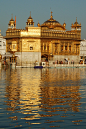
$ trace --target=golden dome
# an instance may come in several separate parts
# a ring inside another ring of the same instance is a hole
[[[38,22],[37,26],[40,27],[40,23]]]
[[[48,20],[43,23],[50,23],[48,24],[53,23],[55,23],[53,24],[60,23],[54,19],[53,18],[52,14],[53,12],[51,10],[51,15],[49,20]]]
[[[15,29],[16,27],[15,21],[14,20],[12,15],[11,19],[8,24],[8,28]]]
[[[59,23],[59,22],[54,19],[53,18],[52,14],[53,12],[51,10],[51,14],[50,19],[49,19],[42,24],[41,27],[47,27],[49,29],[56,29],[57,26],[58,28],[58,30],[65,30],[65,27]],[[65,23],[64,25],[66,25]]]
[[[30,15],[28,19],[27,20],[26,25],[34,25],[33,18],[31,17],[31,13],[30,11]]]
[[[66,25],[65,20],[63,24],[63,25],[65,29]]]
[[[77,20],[77,16],[76,18],[76,22],[73,24],[78,24]]]

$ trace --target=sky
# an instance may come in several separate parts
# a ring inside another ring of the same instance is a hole
[[[43,24],[46,20],[50,19],[50,13],[52,10],[53,14],[53,19],[57,20],[60,24],[63,24],[65,20],[66,26],[66,28],[68,31],[71,30],[71,24],[75,22],[77,16],[77,20],[80,25],[80,22],[82,27],[81,30],[81,40],[86,39],[86,0],[0,0],[0,24],[1,34],[4,36],[6,36],[6,31],[8,27],[8,24],[11,19],[11,18],[13,14],[13,18],[15,21],[15,15],[16,17],[16,28],[19,29],[25,29],[27,20],[28,19],[30,15],[30,10],[31,12],[31,17],[32,17],[34,22],[34,26],[37,26],[38,20],[40,24]]]

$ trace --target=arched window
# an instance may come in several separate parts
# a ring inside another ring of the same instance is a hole
[[[69,51],[71,51],[71,46],[69,46]]]
[[[63,51],[63,45],[61,45],[61,51]]]
[[[66,44],[65,49],[67,52],[67,46]]]
[[[33,47],[30,47],[30,50],[33,50]]]

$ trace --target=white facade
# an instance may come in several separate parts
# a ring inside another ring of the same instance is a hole
[[[0,31],[0,54],[3,55],[6,53],[6,38],[5,40],[1,34],[1,29]]]
[[[83,61],[86,61],[86,40],[82,40],[80,44],[80,58],[85,60]]]

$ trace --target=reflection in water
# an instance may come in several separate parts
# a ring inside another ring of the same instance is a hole
[[[80,112],[81,104],[81,94],[79,90],[80,89],[81,81],[80,83],[81,77],[81,73],[82,73],[81,69],[65,68],[67,69],[32,69],[34,68],[30,69],[25,68],[23,69],[11,69],[13,70],[8,69],[7,71],[0,71],[0,72],[4,74],[5,72],[5,76],[4,78],[6,81],[6,85],[5,90],[6,88],[5,99],[5,103],[7,106],[6,110],[7,110],[9,118],[13,121],[19,121],[18,125],[15,124],[15,127],[19,127],[23,126],[24,128],[28,123],[27,127],[35,128],[43,128],[44,126],[44,129],[50,127],[50,128],[55,127],[63,127],[68,126],[68,128],[73,124],[81,124],[82,120],[81,118],[77,119],[73,113],[78,113]],[[67,118],[68,117],[71,118],[70,122]],[[3,76],[1,77],[0,75],[0,80],[2,80]],[[66,123],[63,126],[62,123]]]
[[[53,72],[53,69],[49,71],[49,69],[46,70],[48,71],[43,71],[42,76],[42,81],[43,79],[42,84],[44,86],[41,86],[42,96],[43,96],[41,102],[42,100],[43,105],[47,106],[46,105],[46,103],[49,107],[46,108],[53,109],[51,110],[53,113],[53,110],[56,111],[66,111],[64,112],[69,111],[75,111],[79,112],[79,107],[80,103],[79,102],[81,98],[80,96],[79,89],[80,86],[78,85],[80,78],[80,74],[77,70],[73,72],[74,71],[69,71],[69,69],[55,69]],[[55,106],[53,105],[57,105],[59,106],[54,108],[54,109],[50,106]],[[63,105],[65,106],[60,106]],[[44,106],[43,108],[45,108]]]
[[[21,69],[21,72],[19,69],[19,72],[15,70],[13,71],[11,71],[10,76],[11,76],[10,81],[8,76],[7,75],[7,79],[9,83],[9,84],[6,88],[6,93],[7,91],[6,97],[8,98],[7,105],[10,107],[6,109],[12,111],[16,111],[19,110],[18,112],[25,114],[29,114],[30,116],[23,118],[20,119],[24,119],[29,120],[38,119],[39,116],[40,118],[39,112],[38,114],[39,108],[39,106],[38,106],[40,103],[39,99],[40,87],[39,89],[41,71],[34,71],[33,73],[33,69],[29,69],[31,70],[27,72],[27,69]]]
[[[41,71],[37,71],[29,73],[28,73],[26,77],[26,75],[23,71],[22,74],[23,76],[21,78],[22,83],[21,87],[20,96],[21,110],[23,109],[22,113],[24,114],[28,114],[31,115],[24,118],[20,118],[23,119],[30,120],[37,119],[41,119],[38,117],[40,117],[39,113],[38,113],[40,109],[39,107],[40,101],[38,100],[40,100],[39,96],[40,92],[40,87],[39,89],[41,75]]]

